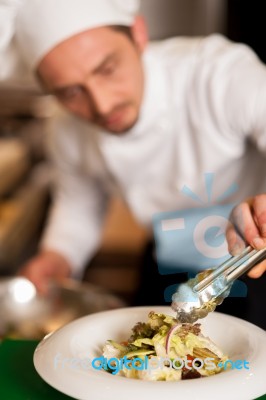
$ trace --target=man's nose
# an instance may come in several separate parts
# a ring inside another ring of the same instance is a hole
[[[96,113],[100,115],[107,115],[111,112],[112,108],[112,97],[109,91],[105,88],[101,86],[96,86],[95,84],[95,87],[90,87],[89,94],[90,92],[90,97],[92,104],[93,107]]]

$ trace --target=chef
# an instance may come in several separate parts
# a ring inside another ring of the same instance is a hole
[[[33,78],[45,92],[54,95],[63,107],[50,124],[49,150],[55,167],[54,201],[38,254],[23,267],[22,273],[34,282],[40,291],[45,291],[50,280],[71,276],[80,278],[86,264],[96,251],[101,237],[101,230],[109,198],[114,193],[120,194],[138,221],[152,230],[152,219],[161,212],[194,208],[193,197],[184,196],[184,188],[188,188],[201,199],[205,198],[204,175],[213,174],[215,181],[213,198],[219,197],[235,184],[239,189],[231,193],[227,201],[238,206],[233,210],[227,232],[227,238],[230,252],[237,255],[248,243],[258,250],[266,246],[266,182],[265,170],[266,144],[266,68],[250,48],[242,44],[236,44],[217,34],[202,38],[174,38],[149,44],[145,22],[138,14],[139,0],[0,0],[0,81],[30,83]],[[248,273],[251,278],[259,278],[265,270],[266,263],[262,262]]]

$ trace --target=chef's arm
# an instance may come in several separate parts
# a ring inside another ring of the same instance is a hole
[[[30,279],[36,286],[40,292],[45,292],[50,281],[64,278],[70,276],[78,279],[82,277],[84,267],[86,263],[95,253],[99,245],[101,237],[101,230],[108,201],[108,195],[104,194],[97,182],[81,174],[72,175],[57,171],[56,185],[53,203],[46,228],[40,246],[40,251],[38,255],[24,266],[20,273]]]
[[[265,170],[260,172],[263,180],[266,169],[266,66],[250,51],[246,51],[247,54],[240,59],[228,73],[229,78],[227,88],[225,95],[224,110],[226,115],[229,128],[237,135],[253,142],[257,147],[265,156]],[[245,200],[234,209],[231,215],[231,222],[228,227],[227,232],[227,238],[230,252],[235,255],[241,252],[247,243],[257,249],[261,249],[266,247],[266,194],[259,194]],[[253,278],[259,278],[266,270],[266,261],[264,261],[251,270],[248,275]]]
[[[84,268],[97,250],[100,242],[102,227],[109,199],[109,192],[105,187],[105,174],[100,172],[100,166],[92,139],[93,135],[87,126],[83,133],[80,121],[71,117],[66,112],[52,119],[48,128],[47,143],[48,151],[53,167],[52,177],[53,181],[52,204],[47,223],[40,245],[39,254],[25,265],[21,272],[34,282],[40,291],[45,291],[50,280],[71,276],[78,279],[82,277]]]

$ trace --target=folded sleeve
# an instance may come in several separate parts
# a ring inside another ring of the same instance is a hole
[[[228,124],[230,129],[238,135],[250,140],[255,144],[260,151],[266,154],[266,66],[259,59],[253,51],[246,46],[241,46],[238,50],[239,55],[235,60],[228,72],[227,84],[225,88],[224,97],[224,110]]]
[[[88,144],[75,132],[69,132],[70,126],[64,128],[64,124],[56,123],[52,131],[49,136],[49,152],[53,161],[54,171],[54,182],[53,201],[48,221],[41,243],[41,248],[56,251],[63,255],[71,263],[73,276],[78,278],[82,276],[83,270],[86,263],[94,254],[100,243],[102,227],[107,207],[109,197],[96,175],[91,173],[82,166],[84,162],[81,149],[85,148]]]
[[[203,40],[202,50],[199,64],[197,68],[197,74],[198,80],[195,86],[200,94],[198,105],[204,111],[202,104],[207,104],[207,109],[209,113],[213,118],[212,123],[219,127],[220,133],[241,146],[248,140],[252,141],[262,153],[266,154],[266,67],[251,48],[244,44],[232,42],[225,38],[219,35],[214,35],[209,38]]]

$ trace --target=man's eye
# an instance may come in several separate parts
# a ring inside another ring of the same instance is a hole
[[[115,64],[113,63],[111,64],[109,64],[105,66],[101,69],[101,74],[105,76],[107,76],[112,75],[115,71]]]
[[[74,86],[72,87],[71,87],[57,91],[57,93],[56,94],[59,99],[63,101],[67,101],[70,100],[75,99],[80,96],[84,94],[84,91],[82,87],[80,86]]]

